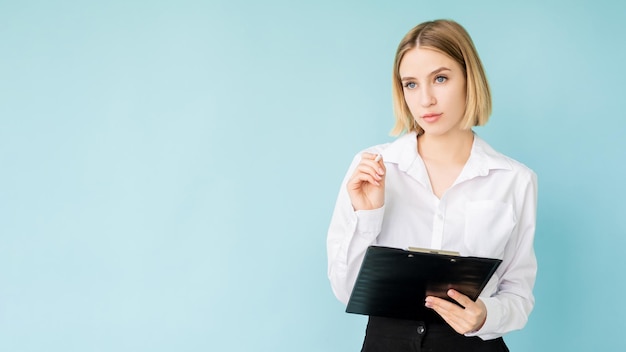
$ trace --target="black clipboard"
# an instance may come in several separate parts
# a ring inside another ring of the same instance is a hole
[[[446,293],[448,289],[452,288],[466,295],[475,301],[478,297],[502,261],[498,259],[475,257],[466,257],[455,255],[419,252],[379,246],[370,246],[367,250],[346,309],[347,313],[415,320],[428,319],[436,315],[433,311],[424,306],[426,296],[436,296],[454,302]]]

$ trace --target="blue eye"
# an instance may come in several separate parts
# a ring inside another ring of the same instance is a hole
[[[408,82],[404,84],[404,87],[410,89],[412,89],[416,88],[416,83],[412,82]]]
[[[437,83],[442,83],[446,81],[447,79],[447,77],[443,76],[436,76],[435,81]]]

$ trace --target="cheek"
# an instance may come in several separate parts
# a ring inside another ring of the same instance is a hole
[[[415,99],[410,95],[412,94],[407,94],[405,91],[404,96],[404,101],[409,110],[413,115],[416,103],[415,105]]]
[[[461,89],[457,89],[450,91],[448,95],[445,96],[445,102],[447,107],[464,112],[466,104],[466,98],[465,89],[463,88]]]
[[[460,101],[463,108],[465,108],[466,102],[466,96],[467,94],[465,85],[464,85],[458,89],[457,92],[457,97],[458,101]]]
[[[419,100],[416,92],[410,91],[412,92],[405,93],[404,96],[404,100],[407,106],[412,109],[415,107],[417,107],[419,104]]]
[[[467,89],[463,88],[459,90],[458,95],[458,100],[462,102],[464,106],[466,103],[466,90]]]
[[[421,115],[422,112],[420,104],[414,100],[409,100],[408,102],[407,100],[407,105],[411,114],[414,117],[412,118],[416,118]]]

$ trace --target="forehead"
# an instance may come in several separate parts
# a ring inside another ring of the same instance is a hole
[[[400,76],[411,76],[415,77],[428,75],[435,70],[444,67],[454,71],[462,69],[457,62],[447,55],[436,49],[427,47],[416,47],[407,51],[400,62],[399,69]]]

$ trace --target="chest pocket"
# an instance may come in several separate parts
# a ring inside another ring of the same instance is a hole
[[[495,201],[488,200],[486,201],[476,201],[467,203],[465,226],[465,244],[471,255],[478,256],[502,259],[506,244],[511,236],[512,231],[516,224],[515,215],[511,204]]]

